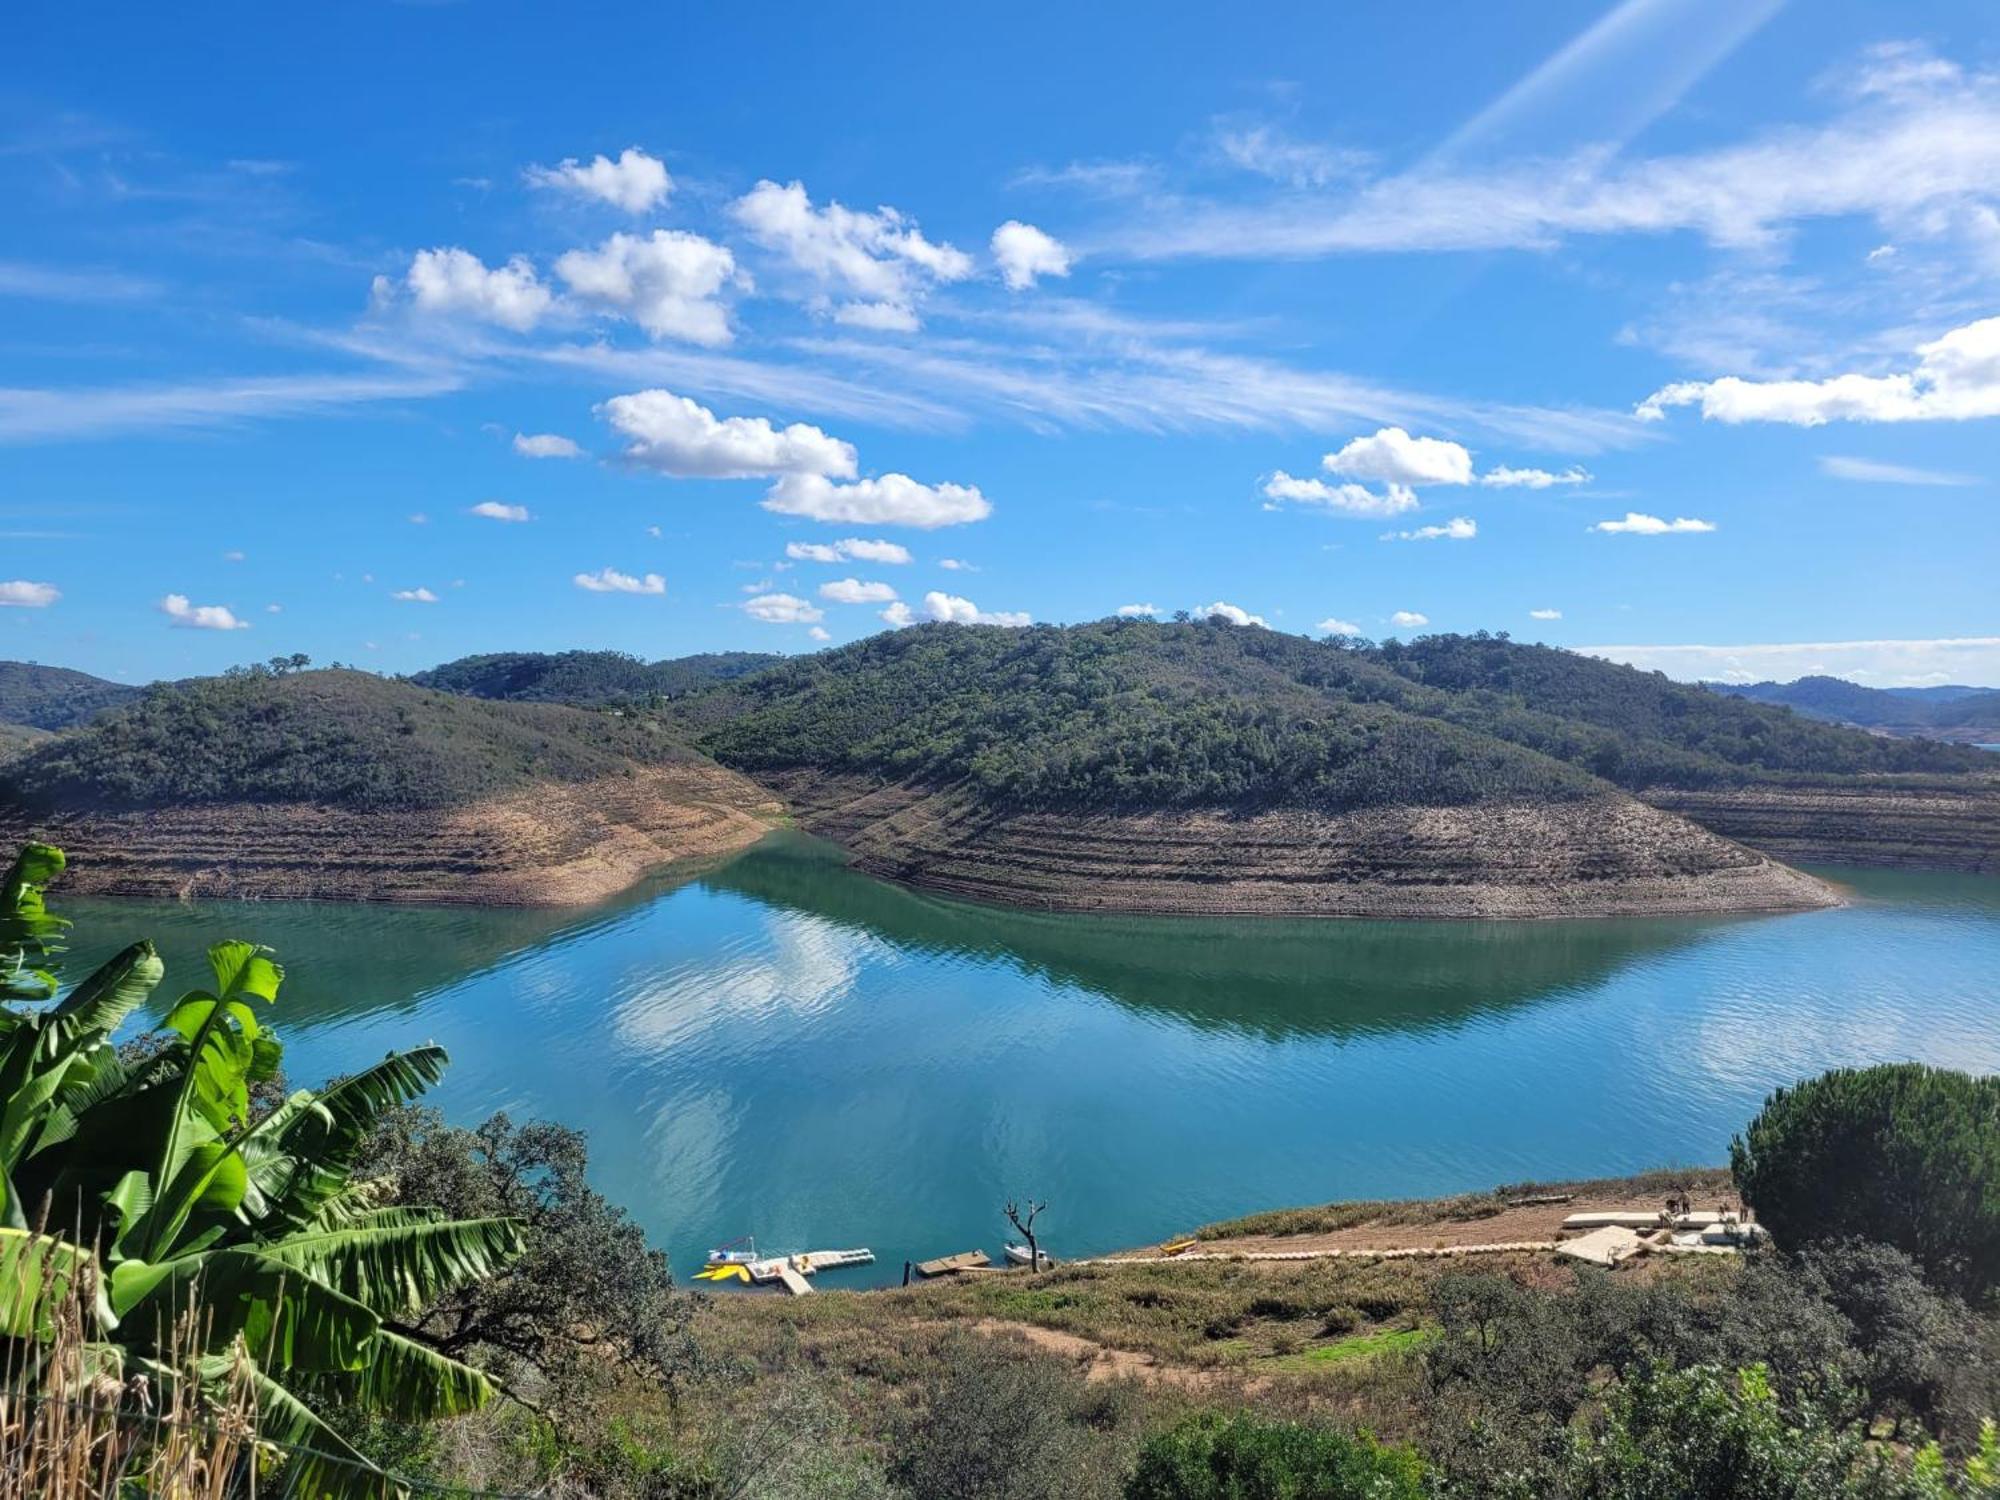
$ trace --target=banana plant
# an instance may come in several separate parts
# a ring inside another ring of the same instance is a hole
[[[525,1250],[518,1220],[449,1220],[432,1210],[379,1206],[376,1186],[355,1178],[357,1157],[382,1113],[415,1097],[441,1077],[448,1058],[434,1045],[395,1055],[322,1091],[299,1090],[262,1118],[252,1116],[251,1086],[276,1076],[283,1050],[261,1015],[276,1003],[284,972],[267,949],[225,941],[208,950],[213,983],[186,993],[164,1018],[170,1045],[132,1068],[120,1063],[109,1037],[160,981],[162,964],[148,943],[135,944],[43,1011],[0,1010],[0,1170],[7,1214],[0,1230],[0,1336],[32,1341],[48,1321],[42,1300],[87,1281],[96,1290],[95,1322],[114,1365],[171,1379],[168,1357],[197,1329],[197,1364],[216,1378],[247,1356],[263,1440],[313,1449],[292,1478],[310,1493],[341,1497],[390,1493],[393,1485],[321,1420],[314,1406],[331,1402],[408,1421],[463,1414],[495,1394],[486,1375],[425,1345],[412,1331],[425,1307],[451,1290],[496,1274]],[[62,865],[59,851],[24,850],[0,895],[16,903],[0,916],[0,975],[53,976],[50,927],[41,887]],[[27,1212],[52,1232],[26,1234]]]

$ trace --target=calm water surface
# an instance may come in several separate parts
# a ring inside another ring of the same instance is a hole
[[[432,1100],[466,1124],[499,1110],[566,1121],[589,1131],[597,1185],[630,1208],[685,1275],[713,1243],[748,1232],[773,1249],[872,1245],[882,1261],[844,1284],[897,1279],[903,1260],[1001,1243],[1005,1197],[1046,1197],[1045,1242],[1060,1255],[1104,1251],[1256,1208],[1352,1197],[1413,1195],[1723,1159],[1729,1138],[1773,1086],[1832,1065],[1905,1058],[2000,1072],[2000,879],[1886,872],[1827,871],[1857,898],[1846,909],[1781,917],[1482,924],[1198,920],[1056,916],[946,903],[851,873],[827,846],[787,833],[698,878],[663,879],[588,914],[276,904],[67,901],[79,924],[73,973],[139,934],[162,944],[174,993],[195,983],[206,942],[234,935],[275,946],[289,971],[278,1013],[293,1081],[316,1082],[429,1038],[449,1047],[454,1067]]]

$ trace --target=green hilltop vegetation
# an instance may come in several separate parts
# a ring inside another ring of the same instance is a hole
[[[366,811],[455,807],[539,781],[580,781],[698,758],[660,724],[556,705],[483,702],[352,669],[298,670],[259,667],[152,689],[84,726],[34,746],[0,770],[0,798],[34,808],[116,810],[221,802],[313,802]]]
[[[480,698],[600,706],[679,697],[713,683],[731,680],[785,660],[780,655],[752,652],[707,653],[648,662],[624,652],[575,650],[557,653],[516,652],[479,654],[458,659],[414,675],[411,680],[424,687]]]
[[[21,726],[47,731],[63,730],[84,722],[107,709],[135,699],[144,689],[105,680],[80,671],[19,661],[0,661],[0,726]]]
[[[1305,805],[1328,809],[1403,803],[1454,805],[1494,799],[1567,800],[1621,788],[1730,786],[1762,780],[1839,779],[1895,773],[1954,774],[1984,769],[1980,753],[1947,745],[1881,739],[1588,657],[1490,636],[1440,636],[1378,646],[1319,640],[1220,622],[1114,621],[1015,630],[935,624],[887,633],[717,686],[669,710],[703,749],[746,773],[805,768],[927,783],[967,782],[994,799],[1031,805],[1104,807]]]
[[[1961,687],[1904,691],[1872,688],[1824,675],[1803,677],[1791,683],[1766,682],[1718,687],[1719,692],[1761,703],[1785,706],[1816,719],[1913,734],[1941,730],[1984,728],[2000,729],[2000,691]]]

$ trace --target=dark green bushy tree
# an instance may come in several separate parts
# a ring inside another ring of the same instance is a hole
[[[2000,1285],[2000,1081],[1911,1063],[1839,1070],[1775,1092],[1730,1151],[1739,1188],[1780,1243],[1789,1246],[1862,1237],[1892,1245],[1912,1257],[1940,1285],[1977,1297]]]
[[[385,1112],[360,1154],[360,1170],[390,1183],[393,1195],[433,1205],[453,1217],[504,1217],[522,1226],[526,1253],[501,1275],[457,1286],[425,1307],[415,1325],[437,1348],[458,1358],[476,1354],[518,1394],[538,1392],[550,1415],[566,1420],[581,1411],[599,1377],[616,1363],[671,1395],[699,1364],[691,1329],[697,1299],[675,1287],[664,1253],[649,1247],[642,1228],[587,1183],[587,1143],[581,1131],[549,1122],[514,1123],[501,1113],[474,1130],[449,1126],[435,1109],[413,1105]]]
[[[1245,1413],[1228,1418],[1207,1414],[1189,1419],[1149,1441],[1140,1452],[1137,1468],[1125,1490],[1126,1500],[1420,1500],[1427,1494],[1423,1462],[1412,1449],[1380,1445],[1365,1435],[1349,1436],[1330,1429],[1293,1422],[1264,1421]]]

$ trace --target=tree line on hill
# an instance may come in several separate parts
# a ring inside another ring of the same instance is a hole
[[[684,700],[672,712],[703,748],[741,770],[810,767],[906,779],[970,781],[991,795],[1039,804],[1111,806],[1288,803],[1341,807],[1408,801],[1449,804],[1503,797],[1559,799],[1589,794],[1592,775],[1628,789],[1911,773],[1956,774],[1983,768],[1976,752],[1938,744],[1878,739],[1587,657],[1485,635],[1425,637],[1409,644],[1322,641],[1224,623],[1126,620],[1004,631],[941,625],[915,627],[786,663]]]
[[[182,802],[309,801],[373,810],[447,807],[540,779],[576,780],[705,752],[739,770],[811,769],[969,786],[994,801],[1055,808],[1451,806],[1500,799],[1559,801],[1622,790],[1966,775],[1989,770],[1991,759],[1968,747],[1875,736],[1589,657],[1484,634],[1386,642],[1324,641],[1212,621],[1119,620],[1018,630],[926,624],[796,659],[732,652],[649,664],[614,652],[468,657],[406,682],[343,669],[312,671],[303,656],[146,690],[0,762],[0,795],[31,806],[140,807]]]

